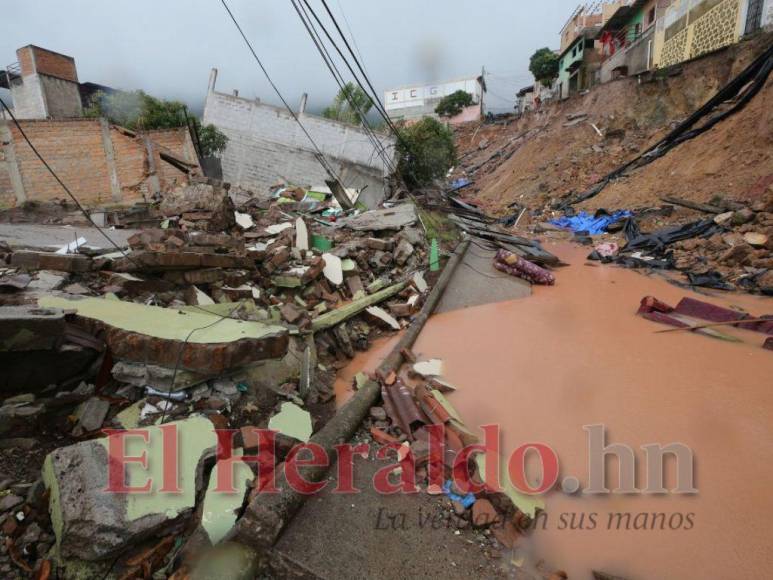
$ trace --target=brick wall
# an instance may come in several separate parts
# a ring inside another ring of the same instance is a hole
[[[17,50],[17,57],[21,66],[23,76],[30,74],[39,73],[57,77],[66,80],[73,82],[78,82],[77,72],[74,58],[34,46],[30,45]]]
[[[149,192],[148,180],[150,169],[146,146],[143,139],[119,128],[110,127],[105,137],[100,119],[82,119],[62,120],[33,120],[21,121],[21,125],[28,137],[62,180],[86,207],[93,207],[117,203],[130,204]],[[66,194],[34,154],[14,125],[0,120],[10,132],[12,145],[26,200],[47,201],[64,198]],[[0,207],[11,207],[22,201],[14,190],[10,175],[11,169],[6,161],[10,144],[0,144]],[[171,130],[164,138],[166,147],[175,155],[195,163],[195,156],[191,159],[186,152],[189,145],[186,141],[187,129]],[[165,162],[157,164],[162,190],[185,178],[185,174]],[[114,192],[111,182],[112,167],[117,175],[120,192]],[[106,147],[105,138],[112,147],[112,157]]]

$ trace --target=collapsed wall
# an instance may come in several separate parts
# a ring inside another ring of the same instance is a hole
[[[215,91],[217,69],[212,70],[203,118],[204,124],[212,124],[228,136],[228,143],[222,157],[223,180],[234,185],[261,192],[278,183],[289,183],[308,187],[323,185],[329,177],[318,160],[316,152],[299,125],[286,110],[263,103],[256,99],[248,99]],[[298,117],[346,188],[365,189],[360,200],[371,208],[384,197],[388,172],[383,160],[376,152],[366,133],[360,127],[308,114],[300,110]],[[394,138],[375,133],[390,158],[394,158]]]
[[[158,191],[170,188],[187,178],[187,173],[164,161],[161,154],[172,155],[194,168],[198,167],[198,161],[189,132],[185,128],[149,131],[141,135],[109,124],[104,119],[77,118],[50,120],[19,120],[21,128],[46,161],[85,206],[92,207],[107,204],[130,204]],[[65,193],[28,145],[17,127],[9,121],[0,120],[0,208],[9,208],[31,201],[50,201],[63,198]]]

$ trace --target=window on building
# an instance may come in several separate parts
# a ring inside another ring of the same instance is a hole
[[[655,20],[656,8],[653,6],[650,10],[647,17],[647,24],[648,26],[654,23]]]

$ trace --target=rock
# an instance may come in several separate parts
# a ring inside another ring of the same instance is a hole
[[[479,528],[487,527],[498,521],[501,517],[491,502],[484,498],[476,500],[472,507],[472,522],[473,526]]]
[[[745,242],[754,247],[765,247],[768,241],[768,236],[764,234],[753,232],[749,232],[742,235]]]
[[[4,512],[9,511],[20,505],[24,500],[21,496],[10,494],[0,499],[0,512]]]
[[[762,289],[767,289],[773,292],[773,270],[769,270],[757,278],[757,285]]]
[[[730,211],[716,215],[713,219],[714,222],[719,225],[725,225],[730,221],[733,216],[734,212]]]
[[[36,439],[32,438],[4,438],[0,440],[0,449],[11,449],[15,448],[29,451],[37,446],[38,443]]]
[[[405,264],[414,251],[414,246],[410,242],[403,238],[399,242],[394,252],[394,259],[397,264],[401,266]]]
[[[16,405],[33,403],[36,399],[35,394],[29,393],[18,395],[8,398],[3,401],[3,405]]]
[[[751,209],[747,208],[741,208],[743,209],[734,212],[730,220],[732,224],[736,226],[740,226],[747,223],[752,221],[755,217],[755,213]]]
[[[719,262],[731,265],[744,265],[748,260],[751,253],[752,249],[749,245],[744,244],[742,245],[737,245],[730,248],[719,257]]]
[[[466,513],[467,509],[464,506],[464,505],[457,501],[453,500],[451,502],[454,513],[458,516],[462,516]]]
[[[279,309],[283,319],[290,324],[294,324],[301,319],[304,313],[303,311],[293,304],[287,303],[282,305]]]
[[[370,417],[377,421],[385,421],[387,418],[387,413],[383,407],[376,406],[370,408]]]
[[[145,538],[154,534],[163,534],[164,530],[180,517],[190,514],[195,506],[196,492],[203,488],[203,459],[213,455],[218,442],[211,423],[205,417],[193,417],[186,420],[165,424],[177,428],[179,493],[161,492],[164,460],[163,455],[162,431],[157,427],[147,427],[148,442],[137,436],[126,440],[125,451],[126,456],[137,456],[146,451],[149,471],[135,466],[127,471],[127,485],[140,488],[151,479],[149,493],[105,493],[108,483],[107,438],[90,440],[55,450],[46,457],[43,468],[43,480],[50,494],[50,511],[58,548],[63,559],[76,558],[90,561],[108,558]]]
[[[96,397],[92,397],[80,405],[76,413],[78,421],[73,433],[77,436],[90,432],[95,431],[101,427],[109,411],[110,407],[109,402]]]
[[[227,398],[238,397],[240,394],[237,385],[233,380],[226,378],[224,379],[216,379],[211,382],[213,390]]]
[[[19,542],[23,545],[27,545],[35,543],[38,541],[41,535],[42,531],[39,525],[35,522],[31,523],[22,535]]]
[[[74,283],[64,287],[63,291],[70,294],[78,295],[82,295],[89,294],[90,290],[86,287],[78,283]]]

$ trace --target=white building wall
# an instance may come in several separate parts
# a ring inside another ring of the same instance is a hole
[[[284,181],[305,186],[322,185],[328,176],[316,157],[316,152],[301,128],[286,110],[259,102],[214,91],[216,74],[213,74],[204,109],[203,123],[214,125],[229,137],[229,142],[222,156],[223,179],[235,185],[264,192],[272,185]],[[303,113],[297,116],[341,179],[346,187],[361,188],[368,185],[362,200],[372,206],[383,197],[387,170],[364,131],[354,126]],[[380,134],[378,139],[394,159],[394,139]]]
[[[477,78],[471,78],[426,85],[409,86],[386,91],[384,95],[384,106],[387,113],[392,119],[403,119],[407,120],[416,119],[426,116],[436,117],[435,109],[442,98],[460,90],[467,92],[472,95],[474,104],[480,104],[482,95],[482,88]]]
[[[48,117],[43,87],[40,75],[32,74],[12,82],[10,90],[14,106],[14,113],[17,118],[22,119],[44,119]]]

